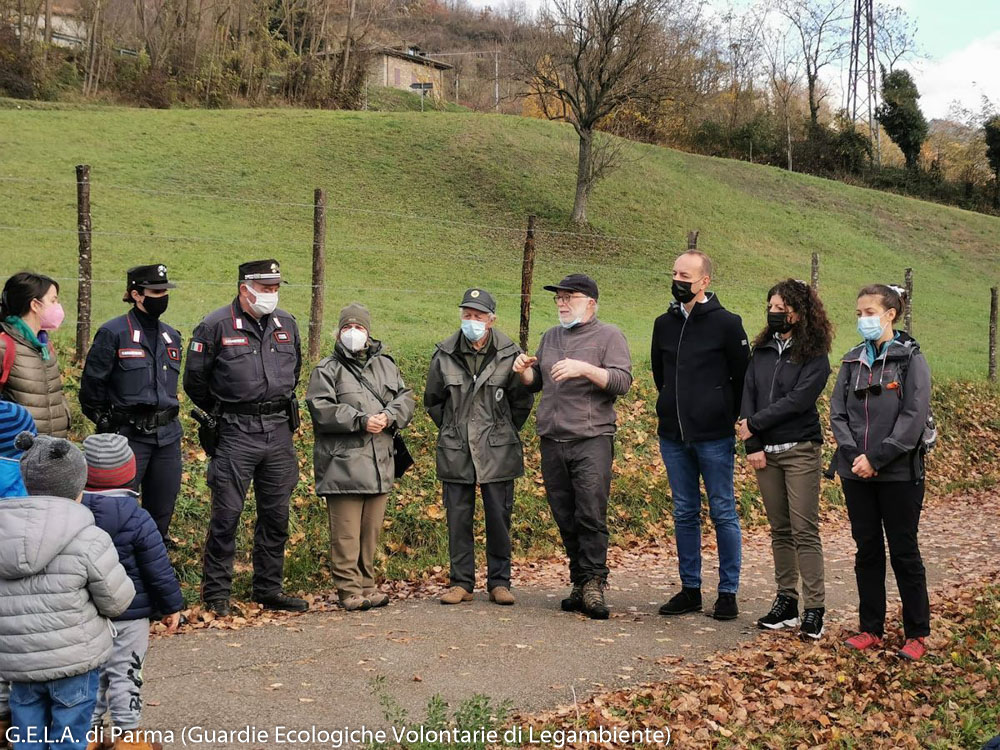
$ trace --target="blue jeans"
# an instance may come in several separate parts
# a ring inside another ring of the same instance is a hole
[[[11,687],[10,703],[14,736],[19,737],[13,744],[15,750],[85,750],[97,696],[99,670],[95,669],[80,675],[47,682],[31,683],[13,683]]]
[[[734,437],[708,441],[682,442],[660,437],[660,450],[667,472],[674,505],[673,512],[681,582],[685,588],[701,588],[701,498],[699,475],[703,478],[709,501],[709,511],[716,533],[719,561],[719,592],[736,594],[738,590],[741,567],[741,529],[734,496]]]

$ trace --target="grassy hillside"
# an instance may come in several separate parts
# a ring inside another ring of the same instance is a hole
[[[718,267],[715,288],[725,305],[740,313],[751,333],[764,324],[764,294],[773,281],[790,275],[807,279],[812,251],[822,255],[821,292],[839,329],[837,353],[854,343],[854,294],[863,282],[901,281],[906,265],[916,269],[915,328],[938,378],[982,378],[986,368],[988,289],[1000,275],[1000,219],[766,168],[643,146],[632,146],[629,164],[599,187],[591,202],[588,236],[564,223],[572,200],[576,145],[571,129],[534,120],[456,113],[364,113],[297,111],[158,111],[72,108],[5,109],[0,101],[0,277],[27,266],[67,280],[76,276],[74,164],[91,164],[94,228],[95,322],[119,314],[125,267],[163,260],[178,283],[167,318],[187,334],[205,313],[231,300],[239,261],[276,256],[293,284],[282,291],[282,304],[306,324],[309,306],[313,187],[328,189],[327,348],[340,305],[359,298],[373,309],[374,333],[385,340],[419,394],[432,345],[457,328],[457,303],[467,285],[483,285],[498,294],[501,326],[516,335],[524,226],[528,213],[539,217],[531,342],[556,319],[551,298],[540,286],[571,271],[586,270],[601,284],[601,316],[623,328],[633,347],[638,385],[619,408],[621,428],[609,522],[616,544],[635,536],[666,538],[672,531],[665,477],[656,449],[647,345],[652,321],[669,304],[670,267],[689,229],[698,228]],[[418,464],[394,494],[387,521],[385,571],[390,576],[410,576],[447,561],[447,540],[433,462],[434,427],[422,409],[407,434]],[[933,455],[938,488],[991,485],[1000,456],[1000,402],[984,384],[941,387],[936,394],[943,444]],[[290,588],[327,587],[325,510],[312,494],[309,425],[298,444],[303,474],[295,494],[287,570]],[[186,442],[184,486],[172,532],[180,545],[173,556],[189,598],[195,598],[208,510],[204,456]],[[518,483],[513,533],[517,556],[545,555],[559,545],[545,502],[532,421],[526,427],[528,475]],[[762,518],[753,478],[742,462],[737,482],[741,513],[750,521]],[[252,515],[242,525],[235,593],[247,593]],[[62,292],[68,310],[75,309],[75,282],[67,281]],[[71,325],[58,336],[64,350],[72,343]],[[67,386],[74,389],[80,371],[67,367]],[[827,497],[836,499],[837,487],[825,484]]]
[[[499,293],[501,321],[515,329],[521,246],[526,215],[536,213],[542,229],[561,231],[572,199],[576,144],[570,128],[539,121],[477,114],[284,111],[73,110],[0,110],[0,178],[0,193],[0,273],[30,266],[64,278],[76,273],[73,164],[92,164],[95,278],[114,282],[97,287],[96,319],[120,312],[119,285],[126,265],[164,259],[183,286],[174,296],[170,318],[188,329],[206,311],[230,299],[236,264],[242,259],[275,255],[298,286],[288,289],[282,302],[304,321],[307,313],[312,213],[310,204],[313,186],[326,187],[329,197],[327,311],[357,297],[372,306],[378,332],[401,355],[423,354],[454,326],[457,297],[468,284],[483,284]],[[569,270],[588,270],[602,286],[602,316],[623,326],[640,360],[645,356],[651,321],[669,302],[669,268],[687,230],[697,227],[717,266],[716,290],[725,304],[743,315],[751,331],[764,324],[763,295],[771,282],[786,275],[808,278],[810,252],[821,253],[821,291],[838,326],[838,351],[853,343],[853,295],[860,284],[876,280],[901,281],[906,265],[916,269],[915,331],[938,374],[980,376],[986,368],[988,289],[1000,276],[1000,223],[997,219],[773,169],[635,145],[628,165],[597,188],[590,211],[595,237],[539,233],[533,335],[555,320],[552,303],[539,287]],[[72,303],[72,283],[63,296]]]

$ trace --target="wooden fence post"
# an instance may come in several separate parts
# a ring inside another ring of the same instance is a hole
[[[528,219],[527,230],[523,253],[520,307],[520,345],[523,351],[527,351],[529,333],[530,317],[531,291],[535,256],[535,247],[534,228],[536,217],[532,214]]]
[[[905,331],[912,336],[912,319],[913,297],[913,268],[905,268],[905,278],[906,302],[904,314],[905,314]]]
[[[91,313],[92,303],[92,222],[90,206],[90,165],[76,165],[77,197],[77,221],[79,252],[78,259],[78,284],[75,358],[77,363],[84,362],[90,346]]]
[[[688,231],[687,242],[687,247],[688,251],[696,251],[699,235],[700,234],[699,230]]]
[[[991,382],[997,382],[997,365],[996,361],[997,339],[998,299],[998,286],[991,287],[991,299],[989,329],[989,354],[988,377]]]
[[[819,273],[820,269],[819,264],[819,256],[817,252],[813,252],[811,259],[811,286],[814,292],[818,294],[819,288]]]
[[[326,191],[317,187],[314,192],[314,213],[312,267],[311,306],[308,333],[308,354],[310,361],[315,362],[319,358],[322,340],[325,291],[325,248],[326,226]]]

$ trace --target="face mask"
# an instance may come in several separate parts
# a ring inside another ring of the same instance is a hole
[[[169,301],[169,295],[165,295],[161,297],[152,297],[146,296],[142,303],[146,313],[152,317],[157,318],[161,316],[167,309]]]
[[[249,287],[247,287],[256,299],[256,301],[250,303],[251,311],[258,317],[271,314],[276,308],[279,296],[278,292],[272,293],[268,293],[257,291]]]
[[[793,324],[788,321],[786,312],[767,312],[767,321],[768,329],[773,333],[784,334],[791,330]]]
[[[40,330],[53,331],[59,328],[63,321],[65,316],[64,310],[60,303],[57,302],[44,308],[40,315]]]
[[[363,330],[355,328],[351,328],[346,330],[341,331],[340,338],[341,343],[351,352],[357,352],[362,350],[366,345],[368,341],[368,334]]]
[[[464,336],[470,341],[475,342],[480,340],[486,335],[487,329],[485,322],[474,320],[461,320],[461,329]]]
[[[679,303],[684,304],[688,303],[694,299],[696,295],[692,290],[692,286],[693,282],[689,281],[674,280],[672,284],[671,291],[673,296]]]
[[[857,327],[859,333],[866,341],[877,341],[883,334],[885,327],[881,322],[881,316],[863,316],[858,318]]]

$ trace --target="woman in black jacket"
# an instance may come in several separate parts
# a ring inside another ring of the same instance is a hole
[[[822,434],[816,403],[823,391],[831,371],[828,356],[832,342],[832,328],[818,295],[804,282],[788,279],[772,287],[767,294],[767,327],[758,335],[745,379],[738,432],[745,445],[749,463],[754,467],[771,528],[777,595],[770,611],[758,620],[758,627],[774,630],[799,626],[802,638],[819,639],[823,632],[825,597],[823,554],[819,530],[819,504]],[[800,624],[798,588],[800,577],[804,611]]]

